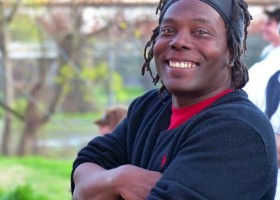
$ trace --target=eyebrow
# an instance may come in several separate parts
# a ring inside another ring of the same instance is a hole
[[[197,17],[198,18],[193,18],[192,21],[194,21],[207,24],[212,24],[212,23],[209,19],[205,18]]]
[[[208,19],[204,17],[194,17],[190,19],[192,20],[191,21],[197,22],[205,24],[212,24],[211,20]],[[166,23],[171,22],[169,23],[176,22],[178,21],[176,19],[172,17],[167,17],[169,18],[163,18],[162,23],[164,22]]]

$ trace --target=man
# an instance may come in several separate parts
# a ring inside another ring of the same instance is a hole
[[[249,70],[249,81],[244,89],[247,93],[249,98],[260,110],[266,114],[269,119],[274,131],[275,135],[276,142],[278,163],[278,168],[280,165],[280,103],[280,61],[279,62],[280,54],[280,36],[279,31],[280,11],[279,7],[273,11],[265,11],[267,18],[265,23],[263,27],[263,39],[271,43],[263,50],[262,55],[263,60],[254,64]],[[279,196],[280,194],[280,187],[277,187],[277,191],[276,195]],[[280,182],[280,177],[278,172],[278,178]]]
[[[279,29],[280,13],[280,9],[276,8],[275,10],[271,11],[265,11],[267,18],[263,28],[263,39],[271,43],[268,47],[265,48],[262,55],[266,55],[263,60],[254,64],[249,70],[249,75],[250,79],[244,89],[248,94],[250,100],[267,115],[268,119],[269,118],[274,130],[277,144],[278,148],[278,161],[280,164],[280,105],[279,107],[280,99],[280,85],[279,81],[280,79],[279,75],[280,65],[279,59],[280,55],[280,38]]]
[[[262,28],[262,36],[265,41],[269,42],[269,45],[265,47],[261,53],[260,58],[261,56],[261,60],[266,58],[269,57],[278,57],[279,59],[280,51],[280,40],[279,31],[280,13],[280,9],[278,8],[274,9],[276,10],[270,11],[268,10],[264,11],[266,18],[264,22],[264,24]]]
[[[242,62],[240,57],[246,46],[247,27],[249,26],[251,17],[248,11],[246,2],[242,0],[172,0],[166,1],[160,0],[158,7],[160,13],[158,26],[154,30],[150,40],[145,47],[143,73],[148,71],[151,75],[154,83],[162,82],[162,87],[148,92],[131,103],[126,119],[122,121],[111,134],[95,138],[78,153],[78,158],[74,161],[71,181],[72,185],[73,199],[77,200],[98,199],[114,200],[118,199],[133,200],[147,199],[152,200],[203,200],[207,199],[224,200],[274,200],[277,176],[277,162],[274,133],[268,119],[253,103],[249,101],[245,92],[241,90],[248,80],[247,68]],[[157,75],[153,76],[150,66],[150,61],[154,58]]]

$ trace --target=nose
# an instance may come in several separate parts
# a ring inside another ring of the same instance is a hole
[[[170,42],[169,45],[172,49],[179,50],[183,50],[190,49],[191,47],[190,42],[190,38],[187,33],[177,33]]]

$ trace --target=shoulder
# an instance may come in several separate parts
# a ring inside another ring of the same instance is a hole
[[[250,101],[249,101],[245,92],[241,90],[242,91],[235,91],[226,95],[218,100],[201,115],[201,121],[205,122],[204,127],[213,127],[210,129],[217,130],[216,135],[227,140],[228,140],[231,135],[234,138],[240,138],[240,141],[248,142],[252,144],[252,148],[261,147],[264,151],[270,161],[274,162],[275,144],[274,132],[269,120],[263,112]]]
[[[246,91],[249,90],[252,92],[256,91],[256,88],[261,91],[265,88],[268,80],[274,73],[280,69],[279,60],[280,59],[275,57],[271,57],[256,63],[249,69],[249,80],[245,87],[244,88]]]
[[[273,142],[274,137],[274,133],[270,122],[264,113],[255,105],[249,100],[246,93],[242,90],[238,90],[228,94],[222,97],[215,102],[200,115],[200,119],[205,126],[210,126],[214,128],[221,129],[222,126],[226,130],[226,134],[231,132],[237,136],[239,135],[241,137],[246,135],[250,135],[257,138],[261,138],[265,143],[269,143]]]
[[[280,46],[275,47],[271,48],[271,49],[268,54],[266,58],[264,59],[269,58],[274,58],[279,59],[280,47]]]
[[[252,65],[249,69],[248,71],[251,76],[252,73],[256,73],[260,71],[260,70],[264,70],[264,68],[266,65],[266,61],[264,60],[257,62]]]
[[[225,134],[231,133],[238,137],[243,138],[254,138],[255,142],[257,140],[261,142],[260,144],[264,147],[265,151],[270,151],[270,155],[273,153],[275,145],[274,131],[269,120],[263,112],[255,105],[250,101],[249,101],[245,92],[241,90],[242,91],[235,91],[226,95],[217,101],[208,111],[208,116],[211,115],[213,120],[211,124],[216,124],[223,127],[226,131]]]
[[[230,119],[237,119],[241,121],[245,121],[243,122],[250,125],[251,126],[255,126],[259,124],[255,122],[263,123],[265,123],[261,125],[269,126],[269,124],[270,124],[268,119],[262,111],[254,104],[248,99],[248,96],[246,92],[242,90],[237,90],[230,93],[219,99],[213,104],[212,108],[212,112],[216,112],[222,114],[221,117],[226,117]]]

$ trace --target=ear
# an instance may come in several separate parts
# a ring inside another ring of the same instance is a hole
[[[235,61],[233,57],[233,52],[230,50],[228,50],[227,53],[227,58],[228,62],[227,63],[227,67],[229,67],[229,68],[234,66],[234,61]]]

